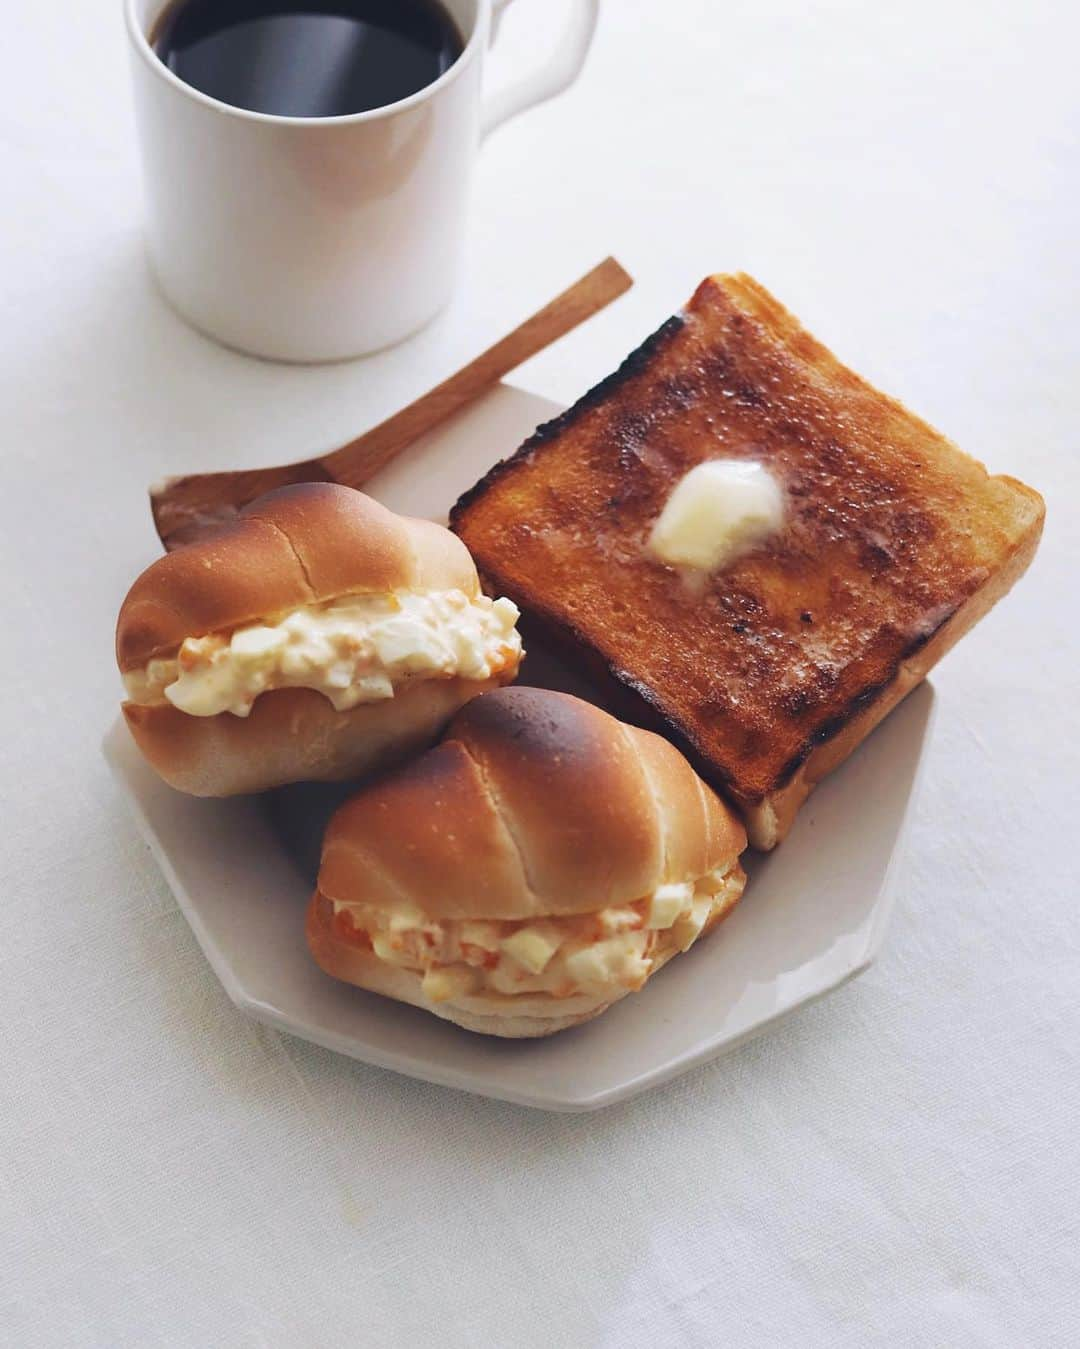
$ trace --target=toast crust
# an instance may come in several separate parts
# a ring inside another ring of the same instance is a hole
[[[770,847],[783,836],[812,786],[836,766],[1023,572],[1037,548],[1045,508],[1038,493],[1011,478],[989,476],[983,466],[841,364],[752,278],[708,277],[683,313],[667,321],[616,372],[534,435],[460,499],[450,523],[469,547],[487,584],[515,599],[545,637],[601,678],[620,715],[663,732],[686,752],[697,770],[741,807],[755,847]],[[780,534],[716,574],[699,590],[645,552],[647,533],[675,484],[698,462],[719,457],[758,459],[778,477],[785,491],[788,517]]]

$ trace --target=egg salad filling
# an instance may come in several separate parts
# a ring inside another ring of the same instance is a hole
[[[649,976],[659,955],[689,948],[700,935],[715,907],[726,908],[739,896],[744,878],[738,862],[691,882],[661,885],[653,894],[625,906],[607,908],[597,912],[538,921],[430,920],[418,912],[384,910],[361,903],[332,901],[334,933],[342,940],[373,952],[379,959],[423,974],[423,991],[433,1002],[479,993],[546,994],[556,998],[639,989]]]
[[[523,651],[515,626],[520,612],[510,599],[471,598],[457,589],[442,592],[348,595],[320,604],[300,607],[270,621],[184,640],[175,658],[151,660],[145,668],[123,676],[128,700],[141,704],[168,702],[190,716],[209,717],[225,712],[246,718],[260,693],[279,688],[300,687],[320,691],[338,711],[391,697],[406,680],[458,677],[481,681],[505,670],[515,671]]]

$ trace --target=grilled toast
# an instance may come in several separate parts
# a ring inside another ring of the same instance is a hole
[[[1041,533],[1045,505],[1037,492],[1010,477],[997,476],[845,367],[752,278],[739,275],[706,278],[685,310],[668,320],[608,378],[535,434],[457,502],[450,523],[470,549],[487,584],[516,601],[542,633],[602,679],[622,715],[664,732],[742,812],[755,847],[769,849],[784,836],[811,788],[846,756],[1028,567]],[[782,485],[787,507],[783,529],[710,576],[703,591],[646,552],[647,535],[674,487],[693,466],[713,457],[763,462]]]

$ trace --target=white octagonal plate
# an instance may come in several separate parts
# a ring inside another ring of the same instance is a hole
[[[349,1056],[422,1079],[525,1105],[560,1111],[587,1111],[630,1097],[723,1053],[866,969],[881,946],[933,708],[933,689],[923,684],[809,800],[786,843],[769,857],[750,857],[746,897],[713,935],[679,957],[646,986],[591,1023],[546,1039],[514,1042],[473,1035],[420,1011],[333,981],[313,964],[303,938],[304,911],[313,886],[322,826],[349,788],[303,784],[257,797],[208,802],[173,792],[144,764],[119,720],[105,739],[105,754],[133,807],[137,820],[210,964],[236,1006],[259,1020]],[[409,449],[368,488],[393,509],[444,520],[451,501],[559,407],[505,384],[446,427]],[[531,650],[524,681],[588,693],[545,655]]]

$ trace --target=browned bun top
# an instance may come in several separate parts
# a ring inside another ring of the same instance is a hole
[[[265,494],[243,509],[235,520],[208,532],[152,563],[133,584],[121,607],[116,632],[116,656],[121,672],[144,667],[153,657],[173,654],[185,638],[230,629],[304,605],[345,595],[404,590],[460,589],[475,597],[479,587],[475,568],[465,546],[447,530],[431,522],[399,516],[360,492],[337,484],[313,483],[287,487]]]
[[[516,919],[587,912],[640,899],[663,883],[688,881],[733,862],[747,844],[742,826],[674,748],[658,736],[623,724],[594,706],[565,694],[518,686],[484,694],[458,713],[441,745],[352,798],[333,817],[325,841],[318,888],[331,899],[391,907],[414,906],[431,917]]]

